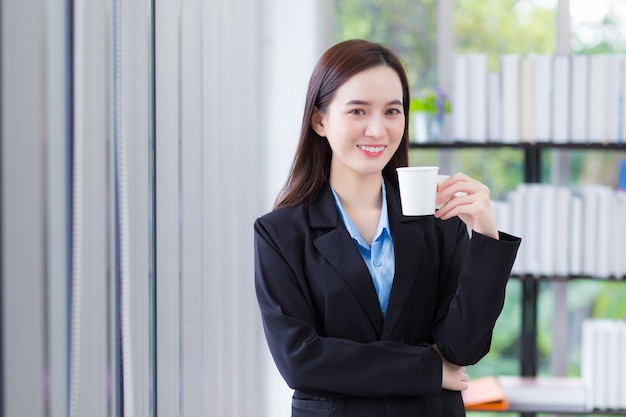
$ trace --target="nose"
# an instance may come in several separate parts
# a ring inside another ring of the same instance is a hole
[[[384,117],[380,116],[373,116],[368,119],[368,122],[365,131],[365,135],[372,137],[379,138],[385,135],[386,127]]]

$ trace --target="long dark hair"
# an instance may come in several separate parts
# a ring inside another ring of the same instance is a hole
[[[409,87],[404,65],[396,54],[383,45],[363,40],[349,40],[334,45],[322,55],[313,71],[308,88],[299,142],[289,176],[273,208],[291,207],[308,202],[314,199],[329,177],[332,152],[328,141],[317,134],[311,126],[311,120],[315,107],[323,114],[332,100],[337,89],[350,78],[356,74],[373,67],[385,65],[393,69],[398,75],[402,85],[405,120],[404,132],[399,147],[383,170],[383,176],[395,183],[397,179],[396,167],[408,165],[408,141]]]

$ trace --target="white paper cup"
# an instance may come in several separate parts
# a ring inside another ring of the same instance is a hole
[[[435,211],[435,204],[436,196],[438,167],[433,166],[427,167],[403,167],[397,168],[402,209],[403,214],[407,216],[413,216],[432,215]]]

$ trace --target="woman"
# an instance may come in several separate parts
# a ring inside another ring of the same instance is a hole
[[[408,164],[408,84],[404,68],[398,57],[384,46],[354,39],[333,46],[318,60],[309,84],[300,139],[289,178],[272,211],[255,222],[255,285],[267,341],[279,371],[294,392],[291,416],[392,417],[465,415],[461,394],[468,384],[464,366],[475,363],[489,351],[492,330],[503,306],[505,288],[520,240],[498,231],[491,211],[489,188],[462,174],[453,175],[439,187],[437,201],[445,204],[432,216],[407,217],[401,214],[396,168]],[[466,192],[467,196],[455,197],[456,192]],[[473,229],[471,240],[466,228]]]

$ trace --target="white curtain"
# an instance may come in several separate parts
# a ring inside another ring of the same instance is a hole
[[[294,2],[289,0],[108,0],[97,2],[82,0],[2,0],[1,131],[1,257],[2,276],[0,405],[6,417],[130,416],[164,416],[275,417],[289,414],[289,391],[279,377],[266,349],[254,291],[252,226],[255,218],[268,211],[287,174],[296,144],[307,79],[318,55],[325,48],[330,0]]]

